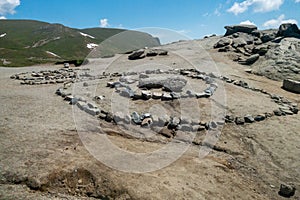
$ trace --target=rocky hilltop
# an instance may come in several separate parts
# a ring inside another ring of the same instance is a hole
[[[235,61],[243,65],[248,65],[253,73],[257,75],[262,75],[274,80],[292,79],[300,82],[300,66],[299,62],[300,58],[300,31],[296,24],[282,24],[278,29],[258,30],[256,26],[250,25],[245,25],[225,26],[226,31],[225,35],[213,46],[220,52],[224,52],[228,53],[229,57]]]

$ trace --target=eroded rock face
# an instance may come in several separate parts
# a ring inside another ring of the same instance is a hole
[[[254,31],[257,30],[257,27],[253,25],[235,25],[231,26],[225,26],[225,28],[227,31],[225,35],[226,36],[231,35],[238,32],[246,33],[250,34]]]
[[[159,77],[154,77],[143,79],[139,81],[139,87],[142,88],[152,89],[157,88],[164,88],[167,90],[176,92],[180,92],[186,86],[187,82],[187,80],[178,76],[172,77],[168,77],[160,76],[162,77],[157,76]]]

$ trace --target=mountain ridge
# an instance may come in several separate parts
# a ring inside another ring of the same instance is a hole
[[[161,45],[158,39],[146,33],[113,28],[92,28],[78,29],[69,27],[56,23],[53,24],[45,22],[33,20],[0,20],[0,65],[7,66],[16,66],[16,67],[33,65],[45,63],[52,63],[65,60],[83,60],[98,44],[115,35],[125,31],[132,33],[133,37],[137,37],[137,42],[133,45],[129,45],[131,50],[142,48],[146,46],[151,47]],[[124,53],[122,52],[118,52],[118,48],[114,53]]]

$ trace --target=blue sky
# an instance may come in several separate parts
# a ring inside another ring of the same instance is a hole
[[[126,0],[28,0],[0,0],[0,18],[7,19],[31,19],[54,23],[60,23],[74,28],[103,27],[117,28],[136,29],[144,27],[155,27],[171,29],[195,39],[214,33],[222,35],[225,31],[224,26],[233,24],[246,23],[253,23],[261,29],[277,27],[284,22],[300,23],[300,0]]]

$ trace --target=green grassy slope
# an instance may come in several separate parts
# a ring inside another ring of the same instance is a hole
[[[0,37],[0,66],[24,66],[33,65],[41,63],[53,63],[57,61],[70,60],[77,60],[84,59],[91,51],[86,45],[91,43],[99,44],[112,36],[124,32],[127,36],[127,31],[120,29],[98,28],[82,29],[82,30],[66,27],[60,24],[51,24],[43,22],[28,20],[0,20],[0,35],[6,33],[5,37]],[[124,49],[132,50],[148,46],[156,46],[160,45],[158,40],[145,33],[130,31],[131,35],[131,40],[126,37],[127,41],[121,41],[120,47],[113,47],[114,50],[108,52],[119,53],[123,53]],[[83,36],[80,32],[93,36],[94,38]],[[48,51],[54,53],[60,57],[56,57],[46,52]]]

